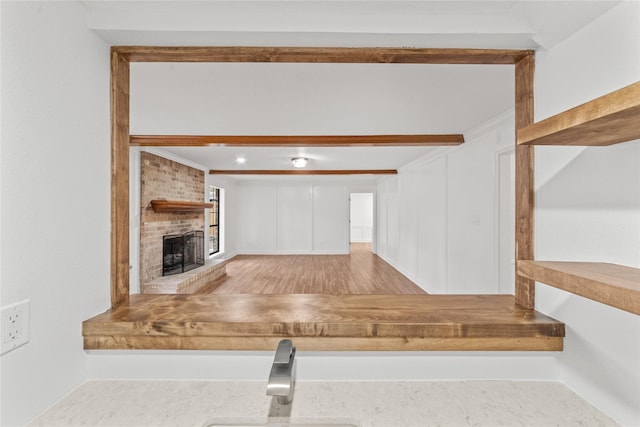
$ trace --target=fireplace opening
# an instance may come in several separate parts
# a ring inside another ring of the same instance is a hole
[[[203,231],[194,230],[181,235],[167,235],[163,236],[163,276],[183,273],[204,265],[204,235]]]

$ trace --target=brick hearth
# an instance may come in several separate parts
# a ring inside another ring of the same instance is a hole
[[[142,285],[142,293],[147,294],[187,294],[196,292],[208,284],[226,275],[226,268],[227,260],[207,260],[203,266],[182,274],[160,277]]]

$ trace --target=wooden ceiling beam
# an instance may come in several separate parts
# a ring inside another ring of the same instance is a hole
[[[316,47],[239,47],[235,46],[209,47],[123,46],[112,48],[131,62],[243,62],[256,63],[261,62],[284,63],[384,63],[443,64],[514,64],[532,52],[528,50],[492,49],[387,48],[338,48]]]
[[[371,174],[375,175],[386,174],[386,175],[393,174],[397,174],[397,170],[393,169],[365,170],[215,170],[211,169],[208,174],[215,175],[358,175]]]
[[[460,134],[409,134],[405,135],[286,135],[282,136],[272,135],[130,135],[130,146],[239,146],[262,147],[352,147],[387,146],[454,146],[464,143],[464,136]]]

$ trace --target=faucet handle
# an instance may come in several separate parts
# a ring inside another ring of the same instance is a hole
[[[282,339],[279,343],[276,351],[274,360],[274,364],[289,364],[292,358],[295,353],[295,349],[291,340],[287,339]]]

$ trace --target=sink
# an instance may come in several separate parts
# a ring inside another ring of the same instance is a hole
[[[249,419],[235,418],[213,419],[206,422],[203,426],[206,427],[359,427],[358,424],[351,420],[314,419],[299,419],[277,418],[253,418]]]
[[[256,423],[247,423],[243,422],[237,423],[225,423],[227,422],[220,423],[215,422],[211,423],[206,423],[204,427],[359,427],[355,424],[347,424],[341,423],[337,424],[331,423],[296,423],[298,422],[290,423],[269,422],[263,423],[260,422]]]

